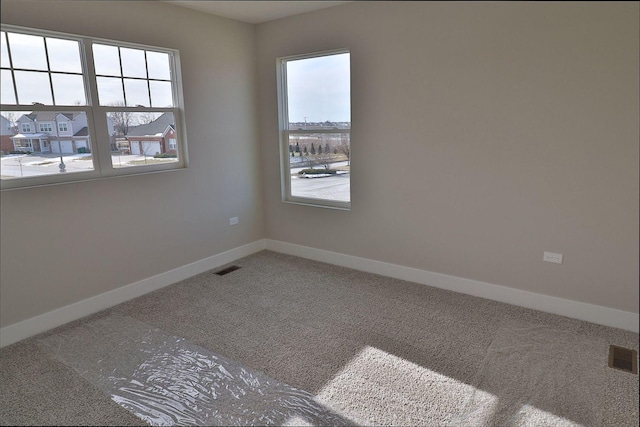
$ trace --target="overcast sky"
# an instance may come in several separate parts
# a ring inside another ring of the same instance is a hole
[[[306,117],[306,122],[322,122],[326,121],[339,122],[350,122],[350,53],[341,54],[291,61],[287,61],[287,78],[289,122],[304,122]]]
[[[85,104],[85,97],[79,48],[77,41],[52,38],[28,35],[2,32],[2,66],[9,67],[6,35],[11,48],[14,67],[34,71],[15,71],[15,80],[20,104],[27,105],[36,102],[52,105],[51,90],[47,70],[52,71],[53,85],[57,105]],[[172,105],[172,93],[170,75],[169,54],[147,51],[145,68],[145,50],[134,49],[95,44],[93,48],[96,72],[102,77],[97,77],[100,105],[120,105],[124,104],[123,82],[128,105],[167,107]],[[326,121],[341,122],[350,122],[350,72],[349,53],[288,61],[287,70],[289,122],[322,122]],[[2,103],[13,104],[15,100],[11,75],[7,70],[1,74],[2,86]],[[45,42],[49,58],[49,68],[46,61]],[[151,80],[147,86],[147,68]],[[146,80],[131,79],[131,77],[142,78]],[[119,66],[122,60],[122,74]]]
[[[1,61],[3,67],[9,67],[9,59],[6,36],[11,50],[11,57],[14,68],[34,71],[15,71],[15,81],[20,105],[30,105],[36,101],[50,106],[53,102],[48,71],[51,73],[56,105],[86,105],[79,45],[77,41],[54,38],[1,32]],[[125,97],[127,106],[169,107],[173,105],[169,54],[138,49],[124,48],[99,44],[93,44],[95,71],[105,77],[97,77],[98,93],[101,105],[124,105]],[[2,104],[12,104],[16,101],[11,73],[4,69],[1,74]],[[151,80],[147,83],[147,77]]]

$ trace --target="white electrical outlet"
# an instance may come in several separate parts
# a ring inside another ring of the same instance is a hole
[[[232,225],[236,225],[240,222],[239,221],[238,217],[233,217],[229,219],[229,224]]]
[[[543,261],[548,262],[560,264],[564,263],[563,262],[563,254],[550,252],[544,252],[543,259]]]

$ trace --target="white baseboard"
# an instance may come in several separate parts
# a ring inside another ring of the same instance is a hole
[[[262,239],[113,290],[63,307],[0,329],[0,348],[135,298],[265,249],[376,274],[440,288],[577,319],[636,332],[639,332],[639,314],[530,292],[488,283],[398,265],[294,244],[268,239]]]
[[[287,254],[349,268],[444,289],[550,313],[635,332],[639,332],[639,323],[640,319],[639,314],[586,303],[539,294],[507,287],[398,265],[299,245],[274,240],[266,239],[266,249]]]
[[[95,296],[60,308],[0,329],[0,348],[81,318],[162,288],[193,276],[210,270],[265,249],[266,245],[265,239],[256,241],[186,265]]]

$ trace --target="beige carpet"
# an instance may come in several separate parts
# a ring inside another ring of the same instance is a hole
[[[326,410],[327,418],[289,415],[272,420],[260,416],[276,409],[267,398],[242,406],[246,418],[225,418],[236,423],[280,424],[447,425],[549,425],[638,426],[638,376],[607,367],[608,346],[612,344],[638,350],[638,334],[338,267],[265,251],[234,262],[243,268],[224,276],[205,273],[106,311],[0,350],[0,424],[5,425],[142,425],[144,420],[112,399],[113,390],[98,367],[107,362],[120,373],[117,381],[137,381],[142,388],[147,383],[134,354],[138,350],[159,361],[162,347],[127,348],[122,363],[106,345],[80,332],[99,324],[112,331],[128,330],[127,346],[140,341],[143,331],[150,330],[158,337],[224,360],[236,369],[249,372],[304,397],[310,406]],[[74,346],[64,344],[61,338],[73,338]],[[213,399],[207,404],[226,413]],[[177,423],[198,424],[193,419]],[[51,343],[58,343],[58,350],[52,351]],[[123,321],[137,327],[122,327]]]

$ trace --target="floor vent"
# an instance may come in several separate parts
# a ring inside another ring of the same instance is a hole
[[[241,267],[234,265],[233,265],[220,270],[215,272],[215,274],[222,276],[237,270],[241,268]]]
[[[610,344],[609,357],[609,366],[613,368],[618,369],[635,374],[637,374],[637,352],[633,350],[615,346]]]

